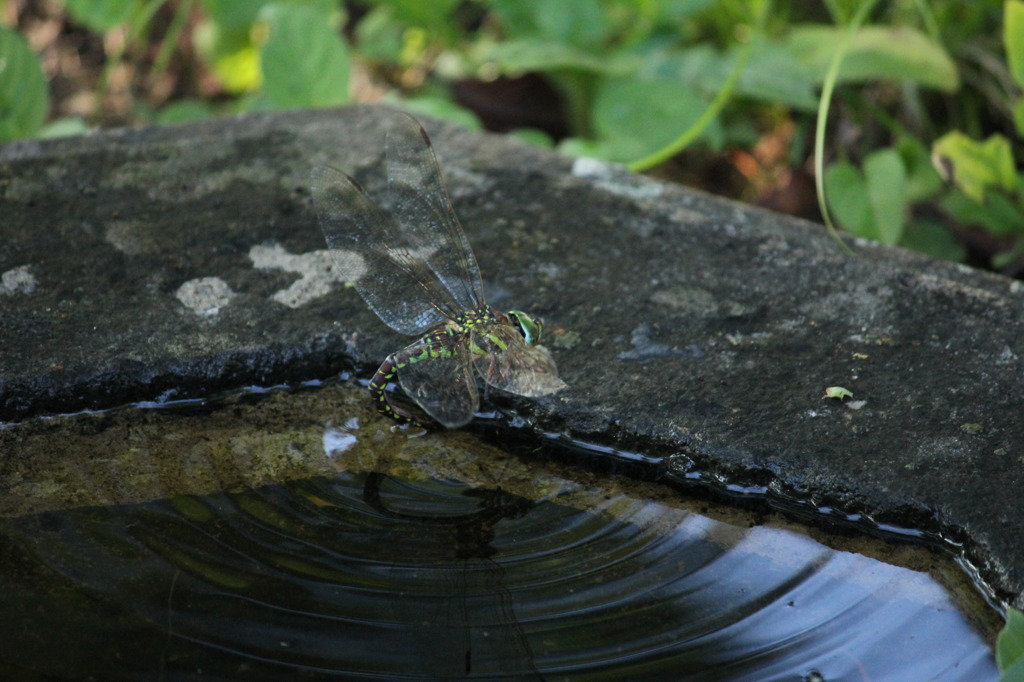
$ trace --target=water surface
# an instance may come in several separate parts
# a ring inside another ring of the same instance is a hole
[[[36,422],[0,431],[4,454],[0,492],[0,678],[40,675],[68,679],[292,679],[803,680],[989,680],[998,677],[989,646],[957,610],[946,590],[926,574],[833,549],[794,531],[713,519],[689,509],[673,490],[559,466],[540,457],[513,456],[462,432],[419,435],[366,413],[364,393],[343,386],[314,391],[238,397],[224,404],[173,411],[137,410]]]

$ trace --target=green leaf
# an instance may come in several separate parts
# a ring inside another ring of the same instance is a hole
[[[1024,96],[1016,100],[1012,107],[1012,112],[1015,129],[1020,137],[1024,137]]]
[[[850,232],[865,237],[869,236],[871,210],[867,197],[866,185],[862,173],[850,163],[842,161],[830,165],[824,174],[824,186],[828,204],[837,221]]]
[[[605,146],[605,158],[620,161],[642,158],[666,146],[697,121],[708,104],[696,92],[675,80],[661,79],[640,79],[628,77],[604,79],[600,82],[593,104],[592,115],[595,134]]]
[[[807,111],[814,111],[818,105],[818,98],[815,91],[815,77],[812,71],[793,57],[792,53],[779,44],[758,40],[752,47],[751,55],[741,75],[736,91],[736,95],[754,98],[766,102],[779,103]],[[731,58],[719,83],[723,81],[734,57]]]
[[[405,24],[413,26],[438,28],[451,23],[453,14],[456,10],[460,0],[431,0],[427,2],[420,0],[388,0],[382,4],[391,8],[396,19]]]
[[[569,137],[560,141],[556,148],[559,153],[566,156],[575,157],[582,157],[598,159],[610,158],[606,150],[606,145],[602,142],[580,137]]]
[[[1024,3],[1017,0],[1007,0],[1004,5],[1004,28],[1003,35],[1009,69],[1013,78],[1019,86],[1024,87]]]
[[[262,60],[260,51],[254,45],[247,45],[236,50],[220,55],[211,62],[215,72],[226,90],[234,95],[258,90],[263,84]]]
[[[504,73],[518,73],[532,71],[574,70],[609,75],[622,75],[635,70],[640,64],[639,60],[630,56],[594,54],[566,44],[536,39],[522,39],[495,44],[483,57],[496,62]]]
[[[242,28],[247,29],[257,22],[261,10],[265,5],[270,4],[269,0],[199,0],[206,16],[217,24],[221,29],[230,30]],[[286,4],[303,7],[326,17],[340,12],[339,0],[275,0],[275,4]]]
[[[1022,659],[1017,661],[1014,665],[1004,670],[1002,674],[999,678],[998,682],[1024,682],[1024,659]]]
[[[601,4],[592,0],[559,0],[555,2],[533,2],[536,21],[541,35],[554,41],[583,47],[596,47],[602,42],[608,31],[609,27],[604,15]]]
[[[1011,608],[1008,613],[1007,623],[997,636],[996,647],[997,660],[1001,670],[1005,670],[1011,666],[1024,660],[1024,612]]]
[[[205,119],[213,115],[213,110],[209,104],[200,100],[178,100],[161,109],[156,120],[162,124],[172,124]]]
[[[842,61],[839,77],[841,81],[858,82],[880,79],[908,80],[946,92],[953,92],[959,88],[959,78],[954,61],[941,45],[913,28],[906,27],[867,26],[857,30]],[[814,72],[818,83],[822,80],[836,51],[846,38],[848,28],[822,25],[805,25],[794,27],[785,43],[796,59]]]
[[[376,5],[375,11],[381,12],[387,15],[391,23],[403,33],[411,29],[420,32],[433,47],[438,43],[451,47],[458,45],[465,36],[460,27],[461,23],[458,19],[460,0],[377,0],[368,4]],[[291,0],[296,3],[304,0]]]
[[[943,181],[932,165],[928,150],[922,142],[909,136],[903,136],[897,141],[896,148],[899,152],[907,172],[906,197],[908,203],[929,199],[941,191],[944,185]]]
[[[273,3],[261,9],[260,18],[268,28],[268,37],[261,50],[261,62],[264,79],[265,105],[271,108],[285,108],[335,106],[348,101],[349,60],[346,47],[339,35],[320,12],[303,6],[281,3]]]
[[[139,8],[141,3],[137,1],[115,0],[65,0],[65,6],[68,13],[76,22],[98,33],[103,33],[113,28],[128,22]]]
[[[601,4],[592,0],[559,0],[555,2],[538,2],[534,0],[492,0],[491,5],[495,13],[501,20],[505,34],[515,39],[522,38],[538,39],[547,42],[584,47],[595,47],[604,40],[611,28]]]
[[[509,132],[511,136],[535,146],[550,149],[554,148],[554,142],[550,135],[544,131],[537,128],[529,127],[517,128]]]
[[[23,37],[11,29],[0,25],[0,142],[28,137],[36,134],[46,117],[49,107],[49,96],[46,80],[37,57]]]
[[[436,96],[421,96],[405,99],[386,100],[413,114],[433,117],[449,121],[467,129],[478,129],[482,127],[479,120],[473,112],[458,105],[449,97]]]
[[[402,35],[405,29],[402,25],[395,21],[391,8],[386,5],[381,5],[370,10],[356,25],[356,49],[361,58],[373,60],[379,60],[396,64],[400,62],[403,44]]]
[[[991,194],[984,204],[979,203],[958,190],[953,190],[939,202],[943,209],[962,224],[978,226],[997,236],[1010,236],[1024,234],[1024,217],[1020,204],[1003,194]]]
[[[510,39],[515,39],[526,36],[535,36],[538,31],[534,10],[534,3],[527,0],[491,0],[489,4],[491,9],[500,21],[502,33]]]
[[[808,111],[814,110],[818,103],[814,74],[792,57],[791,53],[777,44],[757,39],[752,48],[751,55],[737,83],[734,94],[772,103],[780,103]],[[674,79],[710,93],[717,92],[728,77],[737,57],[736,51],[723,55],[708,44],[700,44],[682,51],[674,47],[644,55],[640,73],[647,77],[658,77]]]
[[[55,120],[42,127],[37,134],[37,137],[47,139],[80,135],[87,133],[89,131],[89,127],[85,120],[77,116],[70,116]]]
[[[903,163],[897,151],[891,148],[874,151],[866,157],[863,166],[868,199],[871,209],[871,220],[874,226],[875,238],[886,244],[896,244],[902,236],[904,223],[906,173]]]
[[[997,270],[1001,270],[1019,261],[1024,253],[1024,240],[1019,240],[1009,249],[995,253],[991,258],[991,267]]]
[[[937,221],[925,219],[918,219],[907,224],[900,242],[901,246],[936,258],[960,263],[966,255],[965,249],[956,239],[948,227]]]
[[[984,202],[986,190],[991,186],[1011,191],[1017,187],[1018,180],[1010,142],[1003,136],[994,134],[982,142],[978,142],[955,130],[937,140],[932,146],[932,159],[937,171],[948,181],[956,185],[960,190],[979,203]]]
[[[193,42],[203,61],[210,65],[225,89],[232,94],[239,94],[251,92],[261,87],[263,80],[258,49],[252,42],[252,27],[248,25],[229,27],[212,20],[204,20],[197,25],[193,34]]]
[[[647,4],[647,8],[652,14],[652,20],[657,24],[677,32],[682,22],[691,20],[696,15],[713,6],[718,0],[660,0],[656,2]]]
[[[222,29],[227,30],[243,28],[247,28],[256,22],[260,10],[264,3],[253,0],[200,0],[206,15],[211,19]]]
[[[273,4],[285,5],[309,10],[319,15],[323,20],[332,22],[332,28],[340,28],[342,23],[343,11],[339,0],[274,0]],[[268,4],[265,0],[262,4]]]

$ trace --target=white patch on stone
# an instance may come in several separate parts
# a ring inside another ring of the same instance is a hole
[[[595,178],[604,178],[609,177],[614,169],[614,166],[604,161],[597,159],[585,157],[581,157],[574,160],[571,173],[576,177]]]
[[[1019,360],[1019,356],[1007,345],[1004,346],[998,357],[995,361],[997,365],[1015,365]]]
[[[331,291],[337,283],[355,282],[366,273],[366,267],[362,257],[353,252],[338,250],[333,251],[339,262],[336,265],[330,251],[325,249],[302,254],[291,254],[278,243],[255,245],[249,250],[249,257],[257,269],[276,269],[299,274],[300,278],[291,284],[288,288],[280,290],[271,295],[272,300],[294,309],[301,307],[312,300]]]
[[[639,175],[631,173],[623,166],[592,158],[581,157],[576,159],[573,164],[571,173],[575,176],[593,181],[596,185],[613,194],[634,199],[649,199],[658,197],[662,194],[663,188],[661,184]]]
[[[12,295],[20,293],[24,294],[28,294],[33,292],[37,286],[38,282],[30,270],[32,265],[23,265],[4,272],[0,277],[0,294],[5,295]]]
[[[217,277],[205,277],[187,281],[180,286],[175,295],[181,303],[198,315],[206,317],[217,315],[222,307],[226,305],[235,295],[227,283]]]

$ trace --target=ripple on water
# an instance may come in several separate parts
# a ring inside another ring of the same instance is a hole
[[[184,495],[127,504],[50,511],[0,519],[0,679],[17,679],[32,673],[74,679],[382,679],[801,680],[817,673],[825,680],[993,680],[998,676],[989,647],[960,617],[944,590],[926,575],[832,549],[792,532],[761,527],[742,528],[617,490],[548,477],[533,486],[502,485],[504,479],[536,474],[537,463],[473,461],[471,466],[495,474],[489,482],[439,472],[427,477],[406,463],[388,469],[345,470],[339,465],[355,442],[320,426],[318,443],[342,443],[329,473],[233,492]],[[403,440],[420,449],[446,435]]]
[[[454,676],[638,679],[761,679],[819,671],[828,680],[994,680],[991,653],[960,618],[939,586],[918,574],[838,551],[786,531],[738,528],[654,503],[616,497],[587,512],[551,501],[537,503],[496,490],[474,490],[450,481],[402,481],[374,474],[342,475],[233,494],[178,498],[131,506],[53,512],[3,523],[3,665],[65,676],[143,676],[161,668],[172,677],[202,670],[205,677],[273,678],[301,672],[418,678]]]

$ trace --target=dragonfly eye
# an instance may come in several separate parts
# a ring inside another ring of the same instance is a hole
[[[518,329],[523,336],[528,345],[534,345],[539,342],[543,325],[542,321],[538,318],[534,318],[522,311],[518,310],[509,310],[508,315],[516,324]]]

